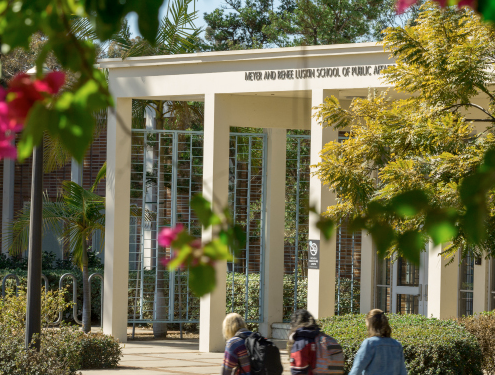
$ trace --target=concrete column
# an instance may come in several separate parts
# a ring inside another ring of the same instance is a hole
[[[71,181],[76,183],[81,186],[82,186],[83,182],[83,163],[79,163],[74,159],[72,159],[71,164]]]
[[[229,124],[221,120],[222,110],[221,96],[211,93],[205,94],[204,117],[203,177],[203,197],[212,202],[214,211],[221,212],[228,204],[229,153]],[[200,298],[200,328],[199,351],[204,352],[223,352],[225,345],[222,333],[222,323],[226,313],[226,262],[216,262],[216,289],[211,293]],[[202,231],[202,238],[203,242],[209,241],[214,235],[212,228]]]
[[[271,324],[283,321],[283,287],[284,265],[284,236],[285,224],[283,219],[285,215],[285,191],[286,169],[286,129],[267,129],[267,163],[266,206],[265,244],[263,266],[264,277],[263,292],[263,321],[259,328],[261,333],[266,337],[272,337]]]
[[[477,313],[489,310],[488,300],[489,292],[489,260],[482,258],[481,261],[481,265],[474,265],[473,295],[473,313]]]
[[[360,293],[360,312],[364,314],[369,312],[374,306],[375,276],[375,260],[376,258],[371,235],[367,231],[362,231],[361,250],[361,270]]]
[[[9,224],[13,221],[14,217],[14,192],[15,160],[8,159],[4,159],[3,176],[3,194],[2,217],[2,246],[1,253],[7,253],[11,243],[7,238],[8,228]]]
[[[154,260],[157,233],[156,230],[156,226],[154,223],[144,228],[143,249],[144,254],[143,259],[143,267],[148,270],[154,268],[156,263]],[[146,171],[153,175],[154,161],[154,153],[153,146],[146,145]],[[155,122],[154,111],[146,108],[144,113],[146,129],[151,130],[155,129]],[[146,188],[146,202],[157,202],[157,188],[152,185]],[[157,212],[156,204],[152,203],[146,203],[144,208],[152,212]]]
[[[105,241],[104,300],[103,323],[103,330],[105,334],[110,334],[122,342],[127,342],[128,273],[129,265],[130,178],[131,166],[131,132],[132,110],[132,98],[117,98],[115,111],[109,110],[108,115],[107,144],[106,206]]]
[[[457,253],[453,262],[447,266],[450,260],[441,256],[442,246],[436,246],[435,248],[431,242],[429,248],[428,273],[428,297],[427,317],[432,316],[441,319],[445,319],[457,317],[458,313],[458,300],[459,258]]]
[[[310,213],[309,220],[309,240],[320,240],[319,269],[308,269],[308,309],[317,319],[334,315],[335,305],[336,239],[335,234],[330,241],[325,241],[319,229],[316,228],[316,223],[319,218],[318,214]],[[326,143],[338,139],[338,131],[328,127],[324,128],[318,124],[316,119],[312,117],[311,124],[311,149],[310,164],[314,165],[320,162],[320,152]],[[327,208],[335,203],[335,194],[329,190],[327,186],[323,186],[318,177],[310,176],[310,206],[315,207],[318,213],[326,212]],[[312,107],[317,106],[323,103],[325,97],[332,95],[326,90],[318,89],[312,91]]]

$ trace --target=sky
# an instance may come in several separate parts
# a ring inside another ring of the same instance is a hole
[[[206,12],[210,12],[224,4],[223,0],[196,0],[196,8],[198,11],[198,18],[196,22],[196,26],[204,28],[206,25],[203,19],[203,14]],[[140,35],[138,31],[137,22],[137,16],[135,13],[131,13],[127,18],[128,18],[131,33],[134,36]],[[165,1],[160,10],[160,19],[164,16],[167,8],[167,4]],[[191,12],[193,9],[193,4],[191,4],[191,8]]]

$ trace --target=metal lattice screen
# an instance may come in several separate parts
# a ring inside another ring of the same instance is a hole
[[[192,294],[188,287],[188,273],[180,270],[169,272],[159,260],[171,257],[170,249],[159,248],[156,240],[159,229],[181,223],[195,236],[201,236],[201,225],[192,213],[188,203],[194,194],[202,192],[203,140],[203,132],[157,131],[144,131],[134,130],[132,136],[131,203],[141,215],[131,217],[129,289],[129,322],[197,322],[199,318],[199,299]]]
[[[293,311],[307,306],[307,269],[309,222],[308,210],[309,202],[310,156],[310,135],[304,134],[289,134],[287,138],[286,183],[285,236],[285,251],[284,264],[285,268],[284,285],[284,300],[283,315],[284,321],[289,321]],[[347,223],[343,221],[336,232],[336,264],[335,297],[336,303],[335,314],[359,313],[361,257],[361,232],[355,233],[349,231]],[[339,141],[344,141],[347,137],[345,132],[339,132]]]
[[[183,323],[199,322],[199,299],[192,295],[188,287],[188,273],[183,271],[168,272],[159,260],[170,256],[170,249],[161,249],[156,242],[158,229],[182,223],[196,236],[201,236],[201,226],[190,210],[189,203],[193,195],[202,192],[203,132],[177,131],[133,130],[132,139],[131,202],[133,213],[130,224],[129,281],[129,302],[128,314],[129,322],[141,323],[150,322]],[[249,323],[258,323],[263,320],[262,311],[264,229],[266,136],[262,133],[232,133],[230,139],[229,162],[229,203],[235,222],[241,224],[248,234],[247,245],[228,266],[227,283],[227,311],[239,312]],[[284,320],[288,319],[295,309],[305,307],[307,303],[307,270],[308,216],[310,162],[310,136],[302,134],[287,136],[287,158],[285,231]],[[337,277],[336,313],[355,312],[359,310],[360,234],[349,234],[344,223],[337,233]]]
[[[229,162],[229,205],[233,214],[234,221],[243,227],[247,236],[246,247],[235,257],[234,262],[228,262],[227,289],[227,311],[240,313],[248,323],[260,323],[263,319],[263,278],[264,222],[265,192],[266,178],[265,174],[266,134],[250,134],[232,133],[230,139]]]

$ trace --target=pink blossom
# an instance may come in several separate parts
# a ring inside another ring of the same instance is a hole
[[[184,226],[182,224],[178,224],[173,228],[166,228],[162,229],[160,233],[159,232],[158,241],[159,245],[163,247],[169,247],[172,243],[173,241],[177,239],[179,233],[183,230]]]
[[[396,10],[397,14],[401,14],[405,12],[408,8],[415,4],[418,0],[398,0],[396,3]]]
[[[196,239],[194,240],[190,243],[190,245],[191,247],[196,249],[200,249],[202,244],[201,240],[200,239]]]
[[[66,76],[65,73],[58,71],[53,71],[55,72],[51,72],[41,81],[47,84],[48,88],[47,92],[53,95],[53,94],[57,94],[63,85],[64,85]]]

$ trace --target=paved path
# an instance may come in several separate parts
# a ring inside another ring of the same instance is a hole
[[[207,374],[218,375],[220,372],[220,367],[223,357],[223,353],[202,353],[198,351],[198,339],[190,339],[180,340],[176,340],[131,341],[126,343],[123,349],[123,357],[118,368],[110,370],[86,370],[82,371],[82,375],[101,375],[105,374],[128,375],[173,375],[196,374]],[[287,352],[281,349],[282,361],[285,370],[283,375],[290,374]]]

